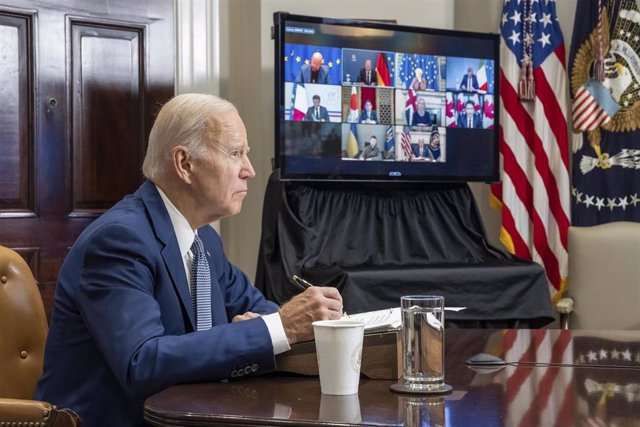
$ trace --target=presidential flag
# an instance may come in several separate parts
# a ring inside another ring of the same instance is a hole
[[[501,183],[492,186],[492,204],[502,210],[501,241],[510,252],[520,257],[533,260],[544,266],[554,300],[559,298],[566,287],[567,265],[567,233],[569,225],[570,188],[568,166],[568,95],[564,42],[557,18],[554,1],[507,0],[504,4],[501,22],[500,72],[501,106],[500,132]],[[533,65],[533,78],[535,82],[535,98],[531,101],[522,101],[517,93],[521,68],[525,55],[525,45],[530,43]]]
[[[573,145],[573,161],[571,197],[572,224],[578,226],[589,226],[617,221],[640,221],[640,10],[637,2],[613,0],[602,3],[603,7],[598,12],[598,1],[581,1],[577,3],[570,59],[573,106],[576,112],[573,118],[573,126],[579,137],[577,143]],[[601,82],[593,70],[601,48],[604,68]],[[598,22],[602,24],[598,38]]]

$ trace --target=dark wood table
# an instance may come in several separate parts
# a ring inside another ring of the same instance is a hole
[[[395,381],[361,379],[359,393],[352,396],[333,396],[321,395],[318,377],[272,375],[235,379],[228,382],[194,384],[173,386],[147,399],[145,406],[145,419],[153,425],[190,426],[224,425],[237,426],[311,426],[322,425],[429,426],[533,426],[640,425],[640,331],[483,330],[452,329],[446,331],[446,382],[455,388],[450,395],[435,397],[395,394],[388,387]],[[496,371],[469,368],[463,362],[478,351],[492,353],[514,363]]]

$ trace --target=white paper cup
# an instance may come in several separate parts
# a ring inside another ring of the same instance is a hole
[[[336,395],[348,395],[358,393],[364,326],[363,322],[339,319],[313,322],[315,341],[319,370],[321,390],[323,394]]]

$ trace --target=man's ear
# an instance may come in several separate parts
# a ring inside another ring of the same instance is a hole
[[[192,181],[193,167],[192,159],[186,147],[179,145],[173,148],[171,152],[173,166],[176,174],[180,180],[187,184],[191,184]]]

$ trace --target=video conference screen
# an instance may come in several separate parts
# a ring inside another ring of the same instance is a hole
[[[282,179],[350,180],[498,181],[498,90],[497,83],[499,40],[498,35],[409,27],[378,23],[297,16],[279,12],[274,15],[276,48],[276,163]]]

